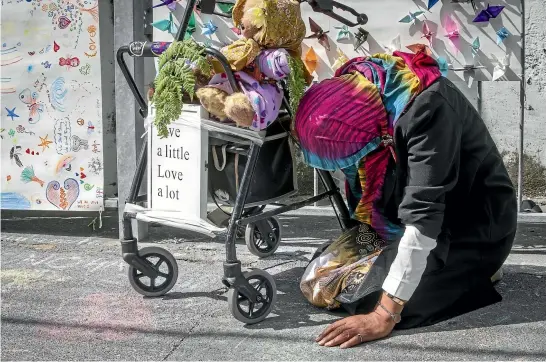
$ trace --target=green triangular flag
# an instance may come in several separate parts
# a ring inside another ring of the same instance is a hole
[[[171,13],[169,13],[169,19],[164,19],[153,22],[152,25],[153,26],[158,29],[162,31],[167,31],[172,34],[176,34],[177,32],[177,27],[175,23],[174,22],[173,17]]]
[[[234,6],[234,4],[230,3],[219,3],[221,2],[217,3],[218,6],[221,11],[226,14],[230,14],[231,16]]]
[[[184,38],[184,40],[191,38],[196,29],[196,23],[194,15],[194,13],[192,12],[187,26],[186,31]]]
[[[152,23],[152,26],[162,31],[166,31],[170,29],[171,23],[168,19],[161,19],[163,20],[159,20]]]

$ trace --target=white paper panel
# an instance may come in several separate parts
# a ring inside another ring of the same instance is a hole
[[[6,209],[30,209],[83,211],[98,210],[103,207],[103,179],[101,77],[99,45],[98,0],[3,0],[1,7],[1,106],[1,163],[1,208]]]

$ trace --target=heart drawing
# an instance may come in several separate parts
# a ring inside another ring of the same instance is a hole
[[[70,25],[72,21],[64,15],[59,17],[58,24],[60,29],[65,29]]]
[[[83,75],[88,75],[90,73],[90,69],[91,67],[89,63],[86,63],[85,65],[79,68],[80,73]]]
[[[69,210],[74,203],[77,199],[79,195],[79,189],[80,187],[78,181],[72,178],[69,178],[64,181],[64,187],[62,187],[58,181],[52,181],[48,183],[46,190],[46,197],[49,202],[58,208],[62,210]]]

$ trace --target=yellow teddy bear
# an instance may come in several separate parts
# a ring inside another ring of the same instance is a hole
[[[286,78],[292,70],[293,59],[301,60],[301,44],[305,36],[306,29],[301,15],[299,2],[295,0],[237,0],[233,10],[233,24],[241,30],[242,38],[225,47],[221,51],[233,70],[241,92],[233,92],[219,62],[212,60],[215,73],[208,86],[198,89],[196,94],[205,109],[221,120],[231,119],[239,126],[260,130],[265,128],[276,119],[283,97],[283,91],[276,86],[276,81]],[[302,66],[305,82],[310,83],[310,76]]]

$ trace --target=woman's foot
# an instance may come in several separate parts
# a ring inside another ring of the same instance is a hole
[[[502,266],[491,278],[491,282],[494,284],[500,281],[503,277],[503,273]]]

